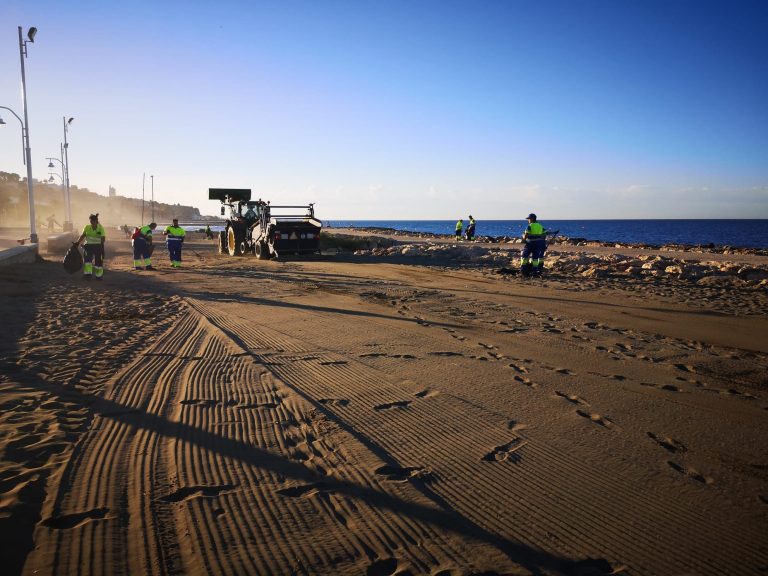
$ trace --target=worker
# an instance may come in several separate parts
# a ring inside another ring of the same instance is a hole
[[[463,227],[463,220],[459,219],[455,227],[455,234],[456,240],[461,240],[461,238]]]
[[[153,251],[153,247],[152,234],[156,227],[156,223],[153,222],[148,225],[137,227],[132,234],[132,241],[134,257],[134,270],[153,270],[151,263],[151,255]]]
[[[469,215],[469,221],[466,232],[466,238],[469,242],[474,240],[475,228],[476,223],[472,215]]]
[[[181,267],[182,253],[182,247],[185,237],[185,229],[178,226],[178,219],[174,218],[171,225],[166,227],[163,233],[167,238],[166,239],[167,246],[172,267]]]
[[[94,275],[97,280],[101,280],[103,276],[103,267],[105,236],[105,230],[98,220],[98,214],[90,214],[89,219],[90,223],[85,226],[82,233],[77,242],[78,245],[83,243],[84,257],[83,278],[89,281]]]
[[[55,215],[50,215],[47,219],[48,232],[54,232],[55,226],[62,226],[55,220]]]
[[[206,239],[213,239],[213,234],[211,229],[209,225],[206,225],[205,231]]]
[[[520,269],[522,276],[526,277],[533,276],[541,276],[543,269],[544,255],[546,248],[546,231],[542,225],[538,223],[536,214],[532,213],[527,216],[528,225],[523,235],[523,241],[525,244],[521,253]]]

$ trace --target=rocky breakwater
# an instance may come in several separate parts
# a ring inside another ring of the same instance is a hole
[[[453,244],[415,243],[413,244],[401,244],[389,246],[380,246],[370,249],[362,249],[354,251],[355,255],[390,257],[402,257],[414,259],[424,259],[432,261],[438,265],[454,263],[467,265],[492,266],[501,266],[508,265],[510,260],[510,251],[474,244]]]
[[[732,262],[692,260],[654,255],[626,256],[619,254],[599,255],[583,254],[561,255],[548,257],[547,266],[562,274],[593,278],[625,277],[648,280],[666,278],[679,280],[704,286],[724,286],[728,285],[761,290],[768,290],[768,265],[746,265]]]
[[[759,290],[768,290],[768,265],[746,265],[733,262],[684,259],[653,254],[634,256],[615,254],[595,254],[581,251],[580,253],[551,255],[547,257],[546,264],[548,271],[559,276],[594,278],[629,278],[648,281],[660,279],[678,280],[703,286],[731,286]],[[438,265],[456,264],[483,267],[516,267],[518,255],[516,251],[479,244],[453,244],[413,243],[354,250],[355,255],[426,260]]]

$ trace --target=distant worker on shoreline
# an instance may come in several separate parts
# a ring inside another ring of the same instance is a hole
[[[536,214],[532,213],[527,216],[528,225],[523,235],[524,246],[521,253],[520,268],[521,273],[523,277],[536,276],[541,276],[543,268],[544,254],[546,247],[546,231],[542,225],[538,223]]]
[[[459,219],[455,227],[455,234],[456,240],[461,240],[462,233],[463,227],[463,220]]]
[[[45,220],[47,220],[47,224],[48,230],[49,233],[54,232],[55,226],[61,226],[61,224],[56,221],[55,217],[56,216],[52,214]]]
[[[163,233],[167,238],[166,241],[172,268],[173,267],[181,267],[182,253],[182,247],[185,237],[185,229],[178,226],[178,219],[174,218],[171,225],[166,227]]]
[[[98,221],[98,214],[90,214],[89,219],[90,223],[85,226],[82,233],[77,242],[78,245],[85,241],[83,247],[84,255],[83,278],[89,281],[94,275],[99,281],[103,275],[104,246],[105,242],[105,229]]]
[[[475,230],[476,222],[472,215],[469,215],[469,221],[466,232],[466,239],[469,241],[474,241]]]
[[[211,229],[209,225],[206,225],[205,231],[206,239],[212,240],[213,238],[213,234]]]
[[[145,225],[135,229],[132,235],[132,241],[134,257],[134,270],[153,270],[151,263],[151,256],[153,249],[152,234],[156,227],[156,223],[153,222],[148,225]]]

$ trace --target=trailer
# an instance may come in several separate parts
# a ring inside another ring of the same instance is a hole
[[[251,200],[251,189],[231,189],[209,188],[209,199],[221,201],[221,213],[224,217],[229,209],[224,231],[219,233],[219,253],[235,256],[254,254],[259,259],[276,258],[280,256],[313,254],[320,252],[320,234],[322,227],[322,222],[314,216],[314,204],[294,206],[273,206],[269,201]]]

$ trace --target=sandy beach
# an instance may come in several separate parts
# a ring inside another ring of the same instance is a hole
[[[155,272],[133,272],[129,241],[109,238],[105,280],[88,282],[65,273],[57,257],[44,254],[45,262],[0,269],[0,316],[4,329],[0,353],[0,546],[4,574],[337,574],[457,576],[474,574],[625,575],[760,575],[768,571],[768,291],[760,275],[768,268],[767,255],[664,253],[616,248],[552,247],[552,272],[543,280],[526,281],[499,270],[515,268],[518,247],[429,245],[414,237],[407,248],[383,237],[360,249],[303,260],[268,261],[217,255],[213,242],[192,238],[184,248],[184,268],[171,270],[162,246],[154,254]]]

